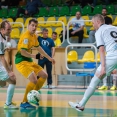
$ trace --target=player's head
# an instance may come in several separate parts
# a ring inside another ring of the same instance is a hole
[[[7,36],[10,35],[11,31],[11,27],[10,23],[6,20],[5,20],[1,23],[0,28],[1,32],[3,36]]]
[[[81,15],[81,13],[80,12],[76,12],[76,18],[79,19],[80,19]]]
[[[44,28],[42,32],[44,38],[48,38],[48,29]]]
[[[29,20],[28,29],[32,35],[33,34],[34,34],[37,28],[38,22],[36,19],[31,19],[32,20]]]
[[[108,9],[104,8],[102,10],[102,15],[105,17],[107,14],[107,10]]]
[[[103,24],[105,24],[105,20],[103,16],[101,14],[97,14],[93,16],[92,19],[93,26],[97,31],[99,27]]]
[[[57,34],[58,33],[54,32],[52,34],[52,39],[55,40],[57,39]]]

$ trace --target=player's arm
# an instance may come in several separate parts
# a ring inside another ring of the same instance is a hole
[[[7,71],[8,73],[11,72],[12,72],[7,63],[5,59],[4,55],[0,55],[0,60]]]
[[[51,52],[52,50],[52,59],[55,55],[55,47],[52,47]]]
[[[41,54],[45,57],[50,61],[52,61],[52,58],[43,50],[41,46],[40,45],[37,49],[39,52]]]
[[[105,68],[105,51],[104,46],[100,46],[102,47],[99,47],[100,58],[101,62],[101,66]]]

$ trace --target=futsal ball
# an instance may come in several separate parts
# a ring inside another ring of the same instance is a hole
[[[35,90],[32,90],[28,93],[27,98],[29,103],[34,103],[35,104],[39,102],[40,98],[40,93],[39,92]]]
[[[11,43],[9,42],[7,42],[6,47],[9,48],[11,47]]]

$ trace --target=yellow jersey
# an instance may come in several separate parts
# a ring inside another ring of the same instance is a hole
[[[38,47],[39,45],[39,43],[36,35],[35,34],[31,34],[29,33],[31,32],[27,31],[23,34],[22,35],[20,38],[19,43],[18,41],[18,46],[17,47],[18,51],[16,55],[15,62],[15,64],[19,63],[23,61],[27,61],[32,62],[32,58],[24,57],[26,56],[21,55],[21,51],[20,53],[21,49],[23,49],[27,50],[27,52],[31,53],[32,51],[30,50],[34,47]]]
[[[58,37],[55,41],[54,39],[55,47],[61,46],[61,41]]]

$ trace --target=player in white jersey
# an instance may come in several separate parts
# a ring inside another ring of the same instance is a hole
[[[79,103],[69,102],[69,104],[70,106],[78,111],[83,111],[86,104],[89,99],[93,94],[95,91],[96,87],[104,77],[110,75],[111,72],[115,69],[117,69],[117,44],[115,40],[117,39],[117,28],[113,26],[109,25],[106,25],[105,22],[104,17],[102,15],[98,14],[94,16],[93,15],[92,21],[93,25],[96,30],[96,34],[95,34],[97,46],[99,49],[100,56],[101,60],[101,65],[97,68],[96,72],[89,85],[89,86],[85,92],[85,93],[82,99]],[[105,57],[105,52],[107,53]]]
[[[7,109],[14,109],[19,108],[12,102],[12,98],[14,94],[14,91],[16,82],[16,78],[14,74],[10,68],[9,67],[6,61],[4,56],[7,42],[6,41],[5,36],[8,36],[10,34],[11,30],[11,26],[8,21],[3,21],[0,26],[0,86],[2,87],[6,85],[6,81],[7,82],[9,83],[7,91],[6,103],[4,104],[4,108]]]

